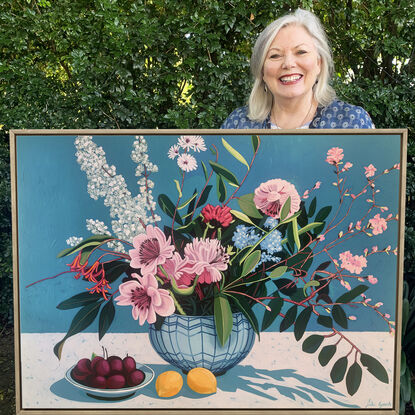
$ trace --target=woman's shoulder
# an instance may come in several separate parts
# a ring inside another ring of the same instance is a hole
[[[374,124],[369,114],[362,107],[350,104],[346,102],[338,100],[335,100],[325,107],[321,107],[312,122],[313,128],[337,128],[341,129],[360,128],[364,129],[375,128]]]
[[[221,129],[251,129],[264,128],[263,123],[256,121],[250,120],[248,117],[248,106],[244,106],[234,110],[226,119],[222,124]]]

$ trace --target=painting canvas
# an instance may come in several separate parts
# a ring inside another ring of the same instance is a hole
[[[80,413],[92,410],[174,413],[184,409],[201,410],[294,413],[314,412],[397,413],[399,402],[400,316],[402,281],[406,143],[406,130],[245,131],[241,130],[109,130],[23,131],[11,132],[15,299],[17,412],[26,413]]]

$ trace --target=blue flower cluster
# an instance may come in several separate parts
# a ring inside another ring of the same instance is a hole
[[[267,236],[264,240],[260,242],[260,246],[263,252],[261,252],[261,258],[255,269],[264,262],[272,262],[277,263],[282,259],[274,255],[276,253],[282,251],[282,234],[277,229]],[[234,245],[237,249],[243,249],[249,246],[251,246],[258,242],[263,235],[256,233],[256,229],[254,227],[250,227],[243,225],[238,225],[232,238]],[[268,217],[263,226],[267,229],[272,229],[278,224],[278,220]]]

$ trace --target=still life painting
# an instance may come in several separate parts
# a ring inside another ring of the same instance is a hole
[[[288,134],[271,131],[170,130],[112,131],[12,132],[12,148],[14,207],[15,287],[18,364],[18,409],[27,411],[108,409],[115,410],[243,410],[308,410],[397,412],[400,298],[402,284],[403,216],[406,136],[402,130],[296,132]]]

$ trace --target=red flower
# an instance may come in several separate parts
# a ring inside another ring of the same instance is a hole
[[[230,214],[231,209],[227,206],[213,206],[209,204],[202,209],[201,213],[204,219],[204,223],[209,223],[214,226],[220,226],[225,227],[229,226],[233,219],[231,213]]]

